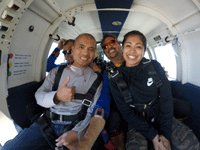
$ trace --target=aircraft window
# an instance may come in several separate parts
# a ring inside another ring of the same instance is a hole
[[[60,64],[65,62],[65,58],[63,52],[62,54],[62,50],[61,50],[59,55],[55,62],[55,64],[59,65]],[[58,45],[58,43],[53,42],[51,46],[50,50],[48,54],[48,55],[47,59],[51,54]]]
[[[104,61],[109,62],[110,61],[104,53]]]
[[[58,65],[65,62],[65,58],[63,53],[61,52],[64,50],[61,50],[59,55],[55,62],[56,65]],[[50,48],[47,58],[51,55],[54,50],[58,45],[58,43],[53,42]],[[48,72],[46,72],[46,77],[48,74]]]
[[[148,52],[146,51],[144,55],[145,58],[150,59]]]
[[[155,48],[155,52],[157,59],[158,63],[159,61],[164,68],[165,66],[165,70],[168,71],[169,77],[168,79],[171,80],[176,80],[177,72],[176,68],[177,68],[176,60],[175,56],[176,54],[172,46],[172,44],[168,44],[164,46],[160,46]]]

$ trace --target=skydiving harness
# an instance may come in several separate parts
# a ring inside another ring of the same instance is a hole
[[[151,107],[152,106],[154,105],[157,99],[155,99],[146,104],[143,104],[135,103],[134,99],[133,99],[131,94],[129,90],[126,82],[123,78],[123,75],[120,73],[112,62],[106,64],[106,69],[110,74],[112,79],[114,80],[118,87],[120,91],[123,96],[125,101],[129,106],[134,108],[140,111],[140,115],[148,119],[150,119],[149,116],[149,111]],[[152,65],[151,60],[142,60],[143,68],[144,70],[145,68],[148,72],[149,76],[153,78],[153,82],[154,82],[158,90],[159,90],[159,88],[162,84],[162,82],[159,77],[156,71],[155,70],[154,66]],[[152,117],[152,114],[151,115]]]
[[[62,122],[64,122],[71,121],[72,123],[65,128],[64,132],[66,132],[70,130],[79,122],[85,119],[86,113],[87,115],[87,110],[91,105],[93,102],[93,98],[96,92],[96,91],[100,84],[102,80],[102,76],[101,74],[97,72],[97,77],[86,94],[75,93],[74,98],[74,99],[81,100],[82,100],[82,107],[80,111],[75,115],[69,115],[71,116],[65,115],[59,115],[50,111],[51,110],[46,110],[46,112],[41,115],[37,122],[46,140],[51,147],[51,148],[55,148],[55,140],[57,137],[57,136],[51,126],[50,121],[53,120],[58,120]],[[56,74],[55,81],[53,86],[52,91],[56,91],[58,88],[59,82],[63,71],[66,66],[67,68],[67,65],[61,65],[58,69],[57,73]]]

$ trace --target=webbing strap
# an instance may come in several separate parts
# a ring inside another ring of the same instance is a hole
[[[113,63],[111,62],[110,62],[106,64],[106,70],[110,73],[112,80],[113,78],[118,87],[120,91],[124,98],[125,102],[129,104],[129,105],[134,103],[132,97],[132,96],[129,90],[126,82],[124,81],[123,76],[117,69]]]
[[[86,93],[82,103],[82,108],[77,115],[78,115],[78,119],[72,122],[71,125],[70,124],[67,128],[66,126],[65,132],[70,130],[79,122],[84,119],[85,119],[85,115],[86,117],[88,107],[90,107],[93,101],[93,98],[96,92],[96,91],[100,84],[102,80],[102,75],[100,73],[96,72],[98,76],[97,77],[96,79],[91,86],[87,93]]]
[[[99,72],[95,72],[97,73],[97,77],[96,80],[95,80],[86,94],[75,93],[74,98],[79,100],[83,100],[82,104],[82,108],[77,115],[78,115],[78,119],[76,119],[76,120],[72,122],[72,124],[68,126],[65,130],[65,131],[69,131],[70,130],[79,122],[85,118],[87,111],[88,107],[90,107],[93,101],[93,98],[96,92],[96,91],[100,84],[102,80],[102,76]],[[67,65],[61,65],[58,70],[56,74],[54,85],[52,89],[52,91],[56,91],[58,89],[58,85],[63,71],[64,69]]]
[[[150,60],[146,61],[145,60],[141,63],[143,63],[143,68],[145,68],[148,72],[149,76],[153,78],[153,82],[154,82],[157,88],[159,88],[162,84],[162,82],[157,73],[153,65],[152,65]]]
[[[63,71],[65,67],[69,66],[66,64],[67,65],[62,65],[59,67],[55,77],[54,85],[53,86],[52,91],[56,91],[58,88],[59,82]]]
[[[55,148],[56,144],[55,146],[56,142],[55,144],[55,139],[59,138],[58,137],[51,126],[47,119],[46,119],[44,115],[42,116],[39,118],[38,117],[37,123],[45,139],[48,143],[51,148]]]
[[[131,106],[131,107],[135,107],[134,103],[136,102],[132,99],[132,96],[128,88],[126,81],[124,81],[123,76],[116,68],[112,62],[110,63],[106,66],[106,70],[111,73],[112,80],[113,78],[118,87],[120,91],[124,98],[125,102]],[[162,82],[159,77],[156,71],[155,70],[155,69],[151,63],[151,60],[147,60],[143,59],[142,61],[143,65],[143,69],[147,69],[149,76],[152,77],[154,82],[158,89],[162,84]]]
[[[127,104],[131,104],[135,103],[133,99],[132,100],[132,96],[128,88],[127,84],[124,80],[122,74],[119,72],[117,75],[112,77],[117,85],[122,95],[123,95],[124,99]]]

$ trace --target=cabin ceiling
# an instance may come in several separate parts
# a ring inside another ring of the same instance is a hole
[[[198,2],[198,0],[169,0],[165,1],[155,0],[127,0],[125,5],[121,0],[118,0],[66,0],[34,0],[32,4],[30,5],[29,10],[37,14],[48,22],[52,24],[55,22],[58,17],[64,15],[67,19],[60,24],[58,33],[62,39],[63,38],[70,39],[75,37],[82,33],[91,33],[95,37],[98,42],[102,39],[103,34],[112,33],[118,36],[119,41],[123,40],[123,35],[129,31],[136,29],[144,33],[148,37],[154,36],[158,33],[169,28],[174,27],[183,21],[197,13],[199,13],[199,9],[197,5],[195,5],[194,1]],[[69,25],[68,22],[69,18],[75,16],[75,26]],[[115,21],[120,21],[122,24],[115,25],[111,24]],[[108,10],[118,9],[113,12]],[[130,9],[130,12],[127,10]]]

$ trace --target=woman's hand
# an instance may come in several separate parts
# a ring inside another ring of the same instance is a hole
[[[158,134],[157,134],[153,140],[152,140],[154,147],[155,150],[167,150],[164,146],[160,139],[158,138],[160,138]]]
[[[159,139],[162,143],[164,147],[168,150],[172,150],[171,149],[170,141],[167,139],[162,135],[161,136],[160,134]]]

